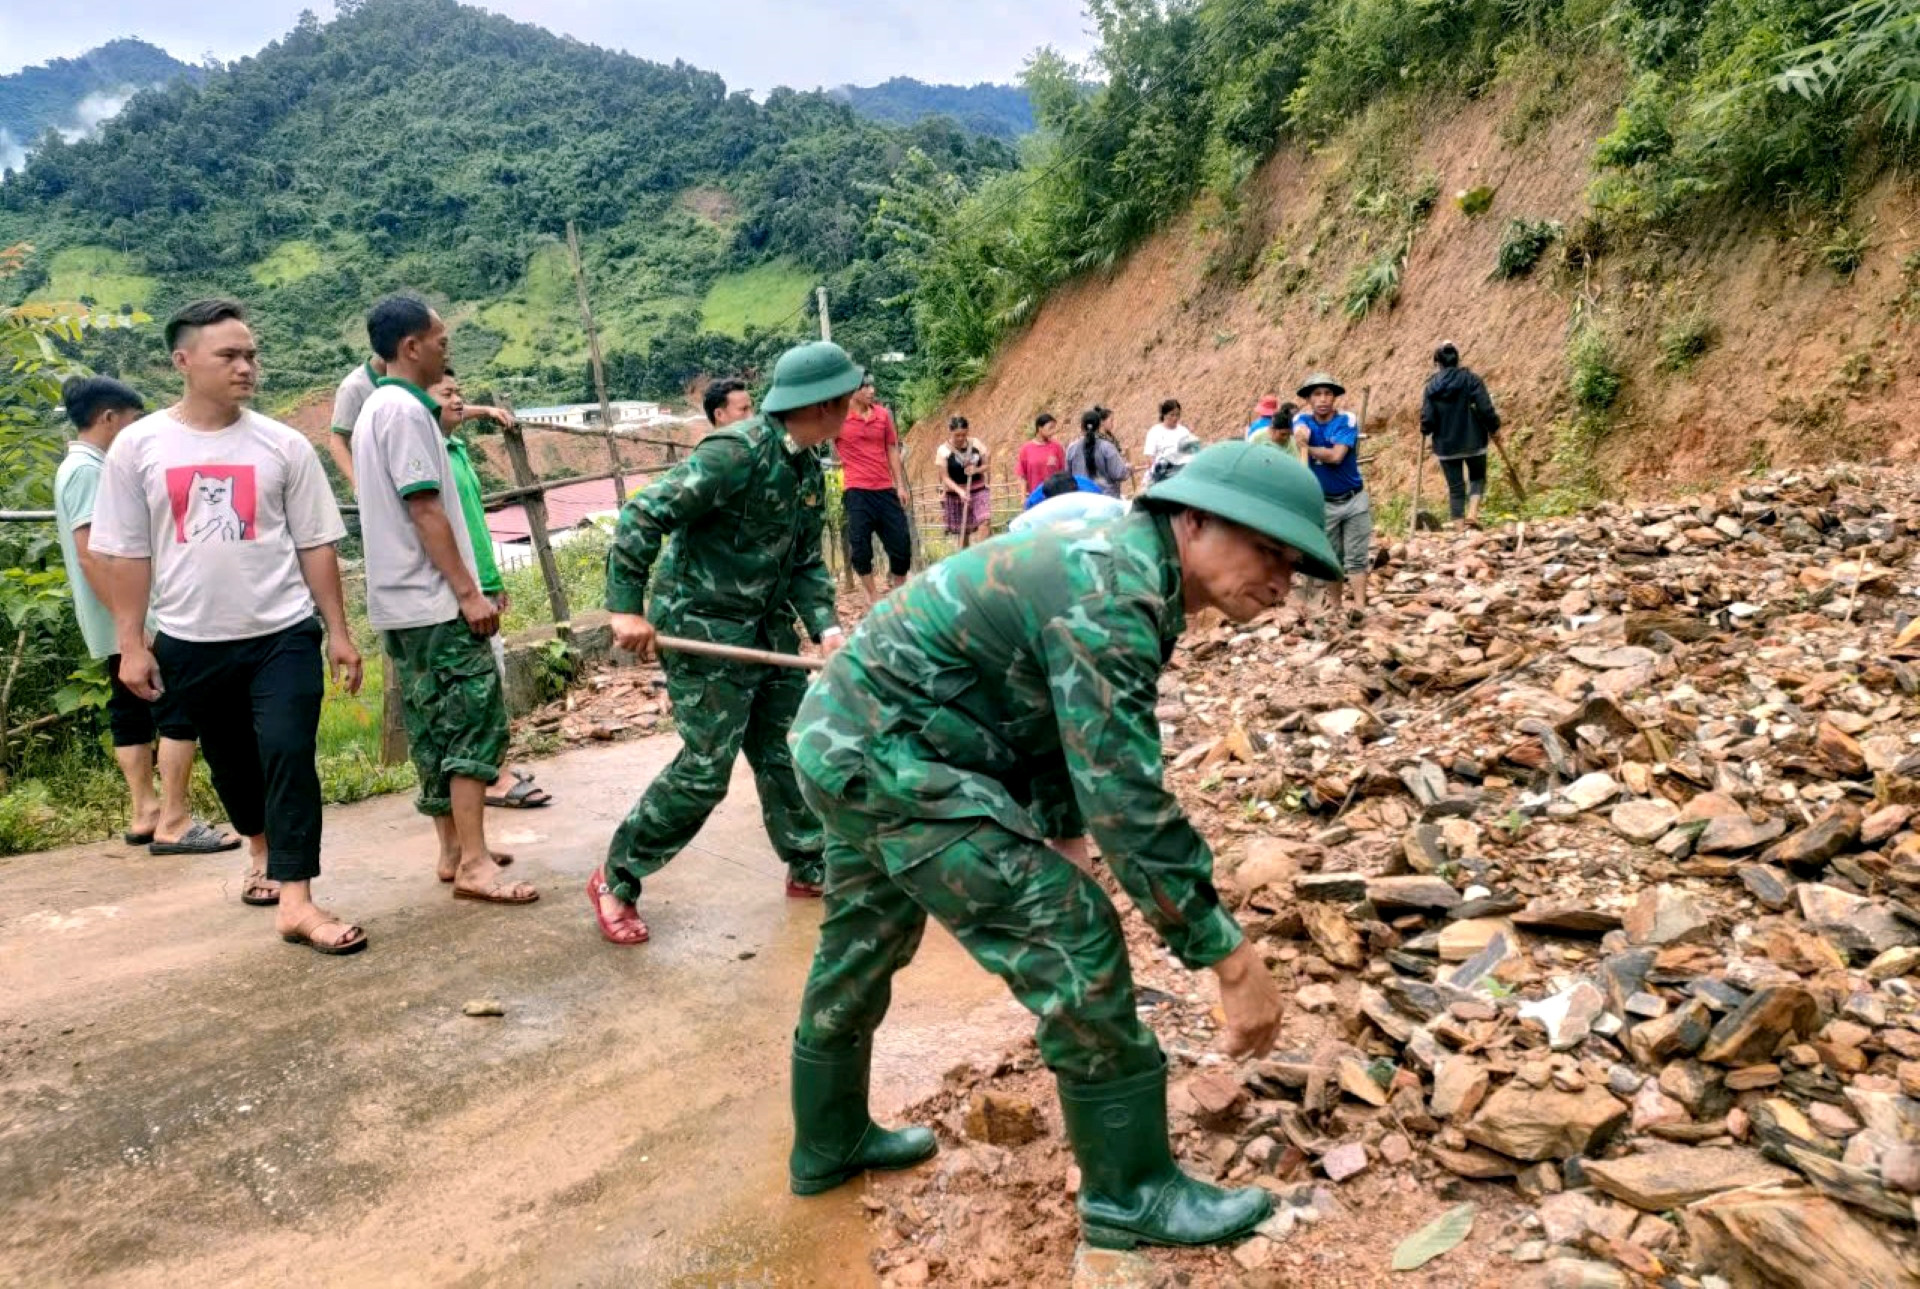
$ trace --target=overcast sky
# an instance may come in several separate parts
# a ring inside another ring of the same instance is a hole
[[[484,8],[592,43],[665,63],[677,58],[722,75],[731,88],[763,92],[779,84],[798,88],[876,83],[898,74],[946,84],[1012,80],[1034,48],[1049,43],[1076,60],[1093,46],[1080,0],[695,0],[490,0]],[[199,62],[210,53],[224,60],[249,55],[291,29],[301,9],[311,7],[326,21],[333,13],[331,0],[92,0],[71,6],[0,0],[0,75],[55,57],[71,57],[116,37],[135,35],[188,62]]]

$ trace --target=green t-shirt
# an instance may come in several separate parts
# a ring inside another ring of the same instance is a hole
[[[447,445],[455,486],[469,534],[479,584],[483,592],[491,596],[503,593],[504,585],[494,554],[492,540],[487,525],[479,480],[470,458],[468,445],[462,438],[449,436]]]
[[[117,641],[112,613],[94,593],[85,577],[79,558],[73,530],[91,526],[94,504],[106,458],[99,448],[82,440],[69,443],[67,454],[56,475],[54,491],[58,536],[67,573],[76,620],[89,653],[95,659],[104,659],[114,654]]]

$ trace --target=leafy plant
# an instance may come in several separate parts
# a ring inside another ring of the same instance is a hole
[[[1837,11],[1828,20],[1833,36],[1791,52],[1786,58],[1790,65],[1771,82],[1777,90],[1814,102],[1845,101],[1867,110],[1883,128],[1909,140],[1920,134],[1920,0],[1861,0]]]
[[[1371,259],[1356,266],[1347,282],[1343,299],[1344,314],[1353,322],[1363,319],[1376,307],[1391,306],[1399,294],[1405,261],[1409,250],[1408,243],[1403,240]]]
[[[1613,356],[1607,337],[1599,327],[1587,324],[1577,331],[1569,347],[1568,358],[1570,391],[1577,406],[1590,413],[1605,412],[1614,406],[1623,388],[1624,378]]]
[[[1660,333],[1658,343],[1662,357],[1661,368],[1669,372],[1679,372],[1688,368],[1712,347],[1717,337],[1717,329],[1709,316],[1695,311],[1671,322]]]
[[[1846,225],[1836,227],[1819,249],[1820,258],[1829,268],[1842,277],[1851,278],[1863,264],[1872,245],[1865,231]]]
[[[1456,195],[1455,202],[1458,208],[1469,218],[1476,218],[1491,209],[1495,195],[1495,189],[1486,185],[1480,185],[1473,188],[1460,190]]]
[[[1516,218],[1506,224],[1492,277],[1499,280],[1510,280],[1529,275],[1550,247],[1564,235],[1564,227],[1559,221]]]

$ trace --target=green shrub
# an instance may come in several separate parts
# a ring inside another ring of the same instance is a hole
[[[1564,235],[1564,226],[1558,221],[1517,218],[1509,221],[1505,228],[1493,275],[1497,280],[1510,280],[1529,275],[1549,248]]]
[[[1495,189],[1484,184],[1470,189],[1464,189],[1456,194],[1455,202],[1459,209],[1470,218],[1475,218],[1487,212],[1492,206],[1495,194]]]
[[[1669,372],[1679,372],[1688,368],[1711,348],[1717,339],[1717,329],[1710,318],[1697,312],[1675,320],[1661,331],[1658,342],[1662,357],[1661,368]]]
[[[1608,339],[1598,327],[1587,325],[1577,330],[1568,352],[1570,391],[1576,404],[1587,412],[1597,413],[1609,410],[1617,401],[1623,386],[1623,376],[1613,357]]]
[[[1403,242],[1384,251],[1373,259],[1357,265],[1349,277],[1343,300],[1344,313],[1350,320],[1357,321],[1366,317],[1376,306],[1390,306],[1398,297],[1408,246]]]
[[[1842,224],[1835,229],[1820,249],[1820,255],[1824,263],[1838,275],[1850,279],[1863,264],[1871,243],[1864,231]]]

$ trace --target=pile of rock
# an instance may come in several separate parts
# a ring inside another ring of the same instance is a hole
[[[1287,1180],[1312,1168],[1334,1182],[1376,1165],[1511,1182],[1538,1205],[1539,1235],[1511,1249],[1557,1284],[1665,1277],[1677,1267],[1743,1284],[1915,1284],[1912,1235],[1920,1210],[1920,911],[1920,675],[1905,567],[1920,520],[1910,487],[1864,490],[1838,474],[1775,478],[1679,506],[1605,509],[1562,523],[1430,543],[1382,578],[1385,606],[1362,634],[1314,638],[1310,615],[1205,637],[1166,687],[1161,717],[1188,744],[1169,769],[1176,788],[1246,837],[1221,886],[1307,1009],[1336,1021],[1333,1038],[1243,1072],[1234,1120],[1221,1119],[1216,1072],[1188,1092],[1196,1111],[1238,1143],[1224,1175]]]

